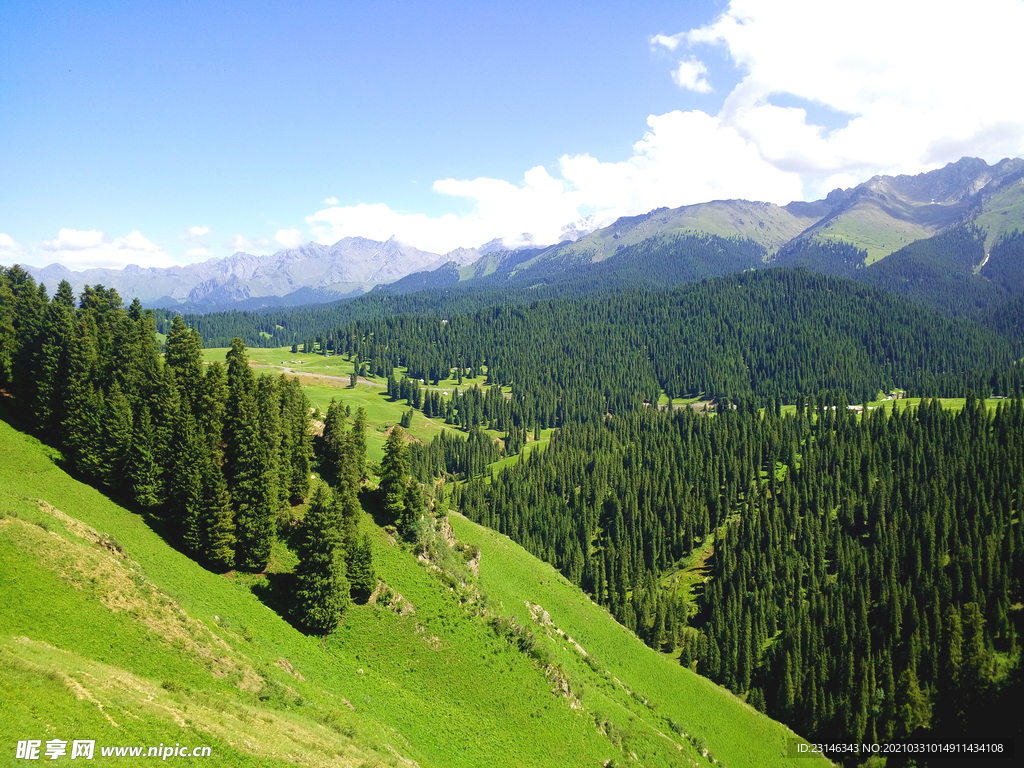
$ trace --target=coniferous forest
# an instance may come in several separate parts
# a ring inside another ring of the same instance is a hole
[[[503,302],[490,295],[372,296],[345,309],[293,316],[304,346],[347,355],[358,368],[387,382],[387,396],[452,427],[429,444],[406,445],[399,427],[391,431],[380,471],[381,507],[408,539],[427,508],[422,485],[448,480],[453,505],[471,519],[504,533],[556,567],[635,634],[810,738],[888,741],[931,731],[972,736],[1019,694],[1024,564],[1020,501],[1024,480],[1024,421],[1019,340],[846,279],[798,270],[761,270],[665,289],[637,286]],[[364,418],[333,402],[314,450],[308,401],[294,379],[253,376],[241,338],[233,339],[225,364],[201,365],[201,337],[178,316],[169,320],[162,362],[154,316],[97,285],[76,298],[64,283],[53,298],[17,266],[0,275],[0,387],[79,474],[163,518],[183,548],[214,568],[265,566],[279,525],[278,510],[310,497],[311,460],[330,486],[317,486],[296,537],[296,621],[313,631],[329,631],[349,599],[363,599],[375,585],[369,544],[358,532],[359,488],[366,476]],[[926,399],[915,409],[853,409],[896,387]],[[259,326],[241,312],[204,319],[211,331],[259,335]],[[464,385],[444,396],[432,384],[486,372],[486,387]],[[707,409],[658,407],[663,398],[703,398]],[[488,469],[498,458],[522,453],[524,458],[499,472]],[[933,397],[965,397],[963,409],[944,410]],[[556,430],[544,450],[523,448],[551,428]],[[990,409],[984,397],[1003,397]]]
[[[65,281],[52,297],[18,266],[3,271],[0,283],[0,385],[27,426],[63,452],[68,469],[137,509],[158,518],[171,540],[195,559],[221,572],[234,567],[257,572],[266,568],[275,539],[291,525],[286,509],[305,500],[310,491],[313,436],[309,403],[296,378],[253,375],[243,342],[235,338],[223,364],[202,365],[202,337],[176,316],[170,328],[162,356],[153,315],[135,301],[126,309],[115,290],[88,286],[77,300]],[[360,509],[357,494],[365,463],[364,418],[359,413],[350,427],[335,404],[326,415],[320,465],[333,487],[318,490],[302,528],[294,533],[301,563],[296,578],[295,621],[320,632],[333,627],[350,597],[366,597],[375,585],[370,550],[356,528]]]
[[[796,415],[779,416],[771,407],[761,412],[745,402],[720,407],[713,418],[687,409],[671,413],[648,409],[562,430],[549,448],[492,478],[469,482],[456,497],[467,515],[506,534],[554,565],[654,648],[682,648],[681,661],[735,691],[767,713],[817,738],[885,741],[905,737],[924,725],[955,733],[994,696],[1002,666],[1019,654],[1021,579],[1024,567],[1018,497],[1024,482],[1024,404],[1009,399],[991,415],[972,397],[960,413],[942,410],[935,400],[911,412],[855,414],[842,395],[800,403]],[[696,583],[680,584],[676,567],[691,558],[702,564]]]

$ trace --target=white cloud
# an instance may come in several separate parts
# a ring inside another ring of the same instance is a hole
[[[323,202],[330,206],[336,206],[339,202],[338,198],[332,196],[327,198]]]
[[[21,258],[21,249],[20,245],[5,233],[0,233],[0,258],[6,261],[0,263],[8,263],[9,260],[17,260]]]
[[[993,162],[1005,156],[1024,154],[1024,101],[1008,97],[1004,72],[1016,71],[1018,42],[1024,31],[1024,4],[1014,0],[983,0],[968,7],[959,2],[927,0],[864,0],[853,3],[823,3],[810,0],[734,0],[723,14],[710,24],[673,37],[692,45],[721,45],[745,75],[725,101],[719,117],[757,147],[764,158],[779,168],[809,176],[810,196],[824,194],[827,180],[845,175],[862,180],[876,173],[915,173],[934,168],[968,154]],[[771,101],[784,93],[844,114],[846,123],[830,131],[812,124],[804,110],[781,107]],[[971,48],[984,40],[984,52]]]
[[[130,263],[145,267],[167,267],[176,264],[161,247],[151,242],[136,230],[125,236],[111,239],[98,230],[81,230],[62,228],[54,240],[43,241],[42,251],[46,258],[46,264],[57,262],[73,270],[80,270],[92,268],[122,268]]]
[[[283,248],[295,248],[303,244],[306,241],[299,229],[292,228],[287,229],[279,229],[276,234],[275,239]]]
[[[225,242],[224,247],[233,253],[241,251],[254,255],[266,255],[280,249],[280,244],[274,239],[263,237],[247,237],[241,234],[236,234],[230,238]]]
[[[670,51],[675,51],[678,46],[686,40],[686,33],[682,33],[669,36],[663,34],[659,34],[652,37],[650,41],[652,47],[657,46],[663,47]]]
[[[254,250],[254,246],[252,242],[241,234],[237,234],[232,237],[225,243],[225,247],[233,252]]]
[[[473,200],[473,212],[462,217],[449,214],[437,218],[397,212],[382,204],[326,208],[306,218],[316,239],[322,243],[332,243],[344,237],[362,236],[383,241],[392,236],[423,249],[443,253],[459,246],[477,246],[499,236],[509,245],[558,243],[568,225],[585,218],[588,229],[607,225],[620,216],[642,213],[663,205],[672,207],[719,198],[736,197],[785,203],[800,195],[800,177],[771,167],[736,130],[722,125],[720,119],[701,112],[673,112],[648,118],[649,131],[634,145],[632,158],[619,162],[602,162],[588,155],[562,156],[556,177],[540,166],[527,171],[521,185],[487,177],[470,180],[443,179],[434,183],[435,192]]]
[[[186,253],[186,257],[190,259],[205,259],[210,257],[213,255],[209,248],[202,246],[198,246],[187,249]]]
[[[692,58],[680,61],[676,69],[672,74],[673,80],[681,87],[702,94],[710,93],[712,89],[709,83],[704,76],[708,74],[708,70],[705,64],[696,58]]]
[[[211,229],[207,226],[194,226],[188,229],[188,235],[192,238],[200,238],[210,233]]]
[[[391,237],[440,253],[458,246],[475,246],[499,236],[507,243],[556,243],[571,224],[582,221],[590,228],[608,224],[617,217],[714,199],[741,198],[779,203],[822,197],[835,186],[851,186],[879,173],[919,173],[972,154],[993,162],[1003,157],[1024,155],[1024,100],[1013,98],[1005,74],[1017,71],[1019,42],[1024,35],[1024,4],[1018,0],[982,0],[969,6],[947,0],[864,0],[829,3],[811,0],[733,0],[722,14],[704,27],[650,38],[651,48],[675,54],[671,75],[679,86],[701,94],[711,93],[711,71],[695,50],[709,45],[723,50],[742,74],[715,115],[695,109],[648,116],[648,130],[627,159],[612,163],[586,155],[564,155],[551,171],[539,166],[526,172],[518,184],[491,178],[438,180],[432,187],[438,193],[471,200],[470,214],[433,217],[396,211],[384,204],[341,206],[328,197],[328,207],[306,217],[314,238],[323,243],[358,235],[381,240]],[[828,128],[814,122],[818,107],[830,115]]]

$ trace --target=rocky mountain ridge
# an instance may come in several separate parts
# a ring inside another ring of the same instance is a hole
[[[1024,159],[1005,159],[991,166],[979,158],[963,158],[940,169],[916,175],[876,176],[855,187],[834,190],[821,200],[783,205],[743,200],[717,200],[620,218],[608,227],[587,232],[583,222],[576,222],[563,242],[546,248],[520,249],[510,255],[499,238],[475,248],[459,248],[443,255],[420,250],[393,239],[383,242],[360,237],[345,238],[330,246],[312,242],[263,257],[240,252],[223,259],[161,269],[130,265],[122,269],[94,269],[76,273],[57,263],[41,268],[23,264],[36,280],[54,289],[60,280],[68,280],[77,293],[87,284],[113,286],[122,296],[138,296],[145,306],[205,311],[316,303],[359,295],[372,288],[453,264],[463,281],[490,274],[498,263],[519,272],[539,264],[600,262],[616,254],[620,249],[661,235],[694,232],[749,239],[763,246],[770,255],[800,242],[846,242],[866,251],[868,264],[956,223],[970,220],[985,231],[989,246],[1015,228],[1024,229]]]

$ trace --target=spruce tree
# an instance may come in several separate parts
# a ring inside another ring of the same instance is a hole
[[[65,400],[67,410],[62,423],[62,430],[66,440],[66,446],[71,464],[79,472],[87,476],[100,479],[104,464],[101,416],[104,410],[103,396],[94,381],[98,358],[92,324],[89,318],[81,318],[77,325],[69,361],[68,385]]]
[[[293,378],[289,380],[282,378],[283,416],[285,426],[283,433],[287,439],[283,440],[282,451],[287,450],[289,475],[281,478],[287,490],[287,500],[292,504],[301,504],[305,499],[309,491],[312,447],[312,438],[309,402],[297,379]]]
[[[414,541],[422,519],[426,514],[427,506],[420,484],[413,478],[408,478],[406,482],[403,507],[399,517],[397,526],[400,534],[409,541]]]
[[[227,476],[234,513],[236,544],[236,564],[240,567],[258,570],[265,567],[269,559],[275,536],[274,516],[276,501],[273,468],[268,446],[264,441],[254,378],[249,367],[244,344],[236,337],[228,354],[228,399],[224,433]]]
[[[401,519],[406,507],[405,499],[410,469],[404,431],[396,424],[389,435],[384,448],[384,454],[381,464],[380,489],[383,499],[384,508],[389,518],[397,522]]]
[[[64,437],[61,422],[66,410],[66,402],[70,364],[71,347],[75,336],[74,300],[68,281],[61,281],[57,296],[46,307],[42,324],[41,343],[33,363],[33,368],[36,381],[34,411],[37,429],[51,441],[57,444],[63,443]],[[0,370],[0,382],[4,376]]]
[[[130,493],[131,489],[125,486],[127,479],[126,473],[127,463],[134,435],[134,420],[129,400],[123,392],[119,383],[115,381],[111,386],[104,403],[104,410],[102,418],[102,431],[103,441],[102,450],[103,462],[101,479],[108,487],[120,490],[125,490]]]
[[[184,403],[194,414],[201,405],[200,401],[203,375],[202,356],[202,342],[197,330],[188,328],[180,315],[175,315],[168,335],[165,356],[165,364],[174,370]]]
[[[0,387],[6,388],[10,387],[14,380],[14,360],[17,342],[17,336],[14,322],[15,316],[15,298],[5,271],[0,268]]]
[[[220,466],[220,453],[216,450],[207,454],[203,466],[199,527],[201,531],[201,544],[205,560],[214,568],[223,569],[234,567],[235,562],[235,546],[236,542],[234,516],[227,484]]]
[[[350,587],[341,532],[339,526],[339,512],[332,493],[327,486],[320,484],[315,491],[295,540],[296,553],[300,559],[295,571],[295,618],[302,625],[317,633],[328,633],[336,627],[344,611],[350,603]]]
[[[365,603],[376,588],[377,581],[373,565],[372,550],[369,534],[364,535],[347,548],[347,572],[351,587],[351,593],[354,600],[359,603]]]
[[[170,450],[167,490],[168,517],[175,535],[184,545],[187,551],[197,558],[204,556],[203,526],[201,521],[203,489],[203,477],[204,463],[209,461],[208,451],[197,429],[192,413],[183,409],[175,420],[175,427]]]
[[[127,489],[135,503],[145,507],[152,507],[160,503],[159,471],[154,450],[154,433],[148,407],[144,402],[140,407],[134,420],[134,429],[125,467]]]

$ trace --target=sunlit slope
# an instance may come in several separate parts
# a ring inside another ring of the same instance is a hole
[[[0,732],[5,745],[32,738],[95,739],[98,746],[176,744],[211,747],[214,757],[194,760],[205,765],[317,765],[524,766],[602,765],[609,761],[656,766],[710,765],[702,749],[729,766],[784,765],[785,729],[643,646],[553,572],[503,538],[456,519],[457,530],[482,548],[482,577],[461,582],[421,560],[366,518],[363,524],[372,535],[378,575],[386,584],[380,603],[352,608],[337,633],[325,639],[303,636],[239,582],[204,570],[166,544],[145,521],[59,470],[46,447],[0,422],[0,669],[5,706]],[[255,591],[276,608],[287,599],[272,573]],[[587,659],[543,621],[542,609],[591,655]],[[534,623],[525,601],[542,606]],[[444,550],[458,563],[460,550]]]
[[[984,195],[982,210],[972,222],[986,232],[986,248],[989,249],[1011,232],[1024,230],[1024,179],[1018,179],[1011,183],[1006,184],[989,194]]]
[[[196,758],[195,764],[247,765],[396,765],[392,749],[405,756],[416,752],[400,735],[345,706],[338,692],[344,686],[333,659],[258,602],[252,594],[201,568],[167,546],[140,519],[55,468],[42,445],[0,424],[0,585],[0,685],[5,701],[0,733],[5,749],[24,739],[95,739],[99,746],[155,746],[162,743],[212,747],[213,760]],[[305,680],[288,672],[302,667]],[[106,763],[97,750],[94,765]]]
[[[453,514],[450,519],[457,538],[481,549],[480,584],[492,603],[512,612],[518,622],[531,628],[574,684],[573,690],[587,708],[611,724],[611,730],[629,734],[630,741],[656,745],[662,740],[695,744],[726,766],[766,766],[795,764],[785,756],[794,735],[789,729],[757,712],[722,688],[678,665],[675,661],[648,648],[548,564],[542,563],[506,537]]]
[[[170,547],[140,518],[55,467],[49,449],[0,422],[0,584],[0,685],[8,702],[0,729],[5,744],[31,738],[96,739],[98,746],[177,744],[212,747],[214,765],[407,765],[409,759],[421,766],[600,765],[611,759],[651,766],[710,765],[706,752],[729,766],[783,765],[788,731],[711,684],[646,648],[552,570],[503,537],[452,516],[457,535],[481,549],[480,578],[460,582],[417,557],[366,518],[386,599],[350,610],[340,630],[326,639],[303,636],[238,582],[208,572]],[[267,604],[282,602],[273,578],[260,582]],[[459,549],[446,555],[460,562]]]

